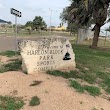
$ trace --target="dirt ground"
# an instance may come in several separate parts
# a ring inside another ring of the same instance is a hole
[[[76,92],[74,88],[69,87],[69,81],[60,77],[56,77],[41,73],[34,75],[25,75],[24,73],[15,71],[13,72],[8,72],[1,74],[0,75],[0,95],[10,95],[19,97],[23,97],[23,99],[25,102],[26,103],[23,109],[24,110],[93,110],[91,109],[96,108],[99,110],[109,110],[110,106],[110,102],[105,99],[99,97],[95,97],[91,96],[88,94],[81,94],[77,92]],[[40,102],[41,102],[39,106],[33,107],[29,106],[29,102],[32,96],[37,96],[40,98]],[[33,81],[41,81],[43,82],[39,85],[35,86],[31,86],[29,85],[33,83]],[[104,109],[101,109],[102,108]]]

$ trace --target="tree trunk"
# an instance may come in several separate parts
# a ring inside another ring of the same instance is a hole
[[[93,42],[91,48],[97,48],[98,40],[99,40],[100,28],[102,28],[98,25],[96,25],[94,29],[94,35]]]

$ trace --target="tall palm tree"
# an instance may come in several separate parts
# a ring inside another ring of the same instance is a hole
[[[94,31],[94,36],[92,46],[92,48],[96,48],[97,46],[98,41],[99,37],[100,29],[105,23],[107,18],[107,11],[109,6],[110,0],[94,0],[93,5],[93,17],[95,25],[93,29]]]
[[[68,15],[68,19],[67,20],[71,22],[76,22],[77,24],[84,25],[88,23],[90,19],[90,18],[94,18],[93,19],[95,25],[93,29],[92,30],[94,31],[94,35],[93,42],[91,47],[94,48],[98,47],[97,46],[99,37],[100,29],[105,23],[106,22],[108,10],[109,6],[110,0],[70,0],[72,1],[71,5],[67,8]]]

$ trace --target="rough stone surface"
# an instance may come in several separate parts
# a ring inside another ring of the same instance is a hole
[[[22,67],[23,71],[28,73],[30,74],[42,72],[45,72],[49,70],[61,70],[63,71],[74,70],[76,65],[75,62],[75,55],[73,51],[72,47],[68,39],[63,37],[53,37],[51,38],[46,38],[40,39],[36,41],[26,40],[24,40],[19,43],[19,47],[21,52],[22,60]]]

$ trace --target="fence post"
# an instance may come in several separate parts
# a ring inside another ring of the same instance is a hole
[[[107,32],[106,30],[106,34],[104,42],[104,48],[105,46],[107,36]]]

